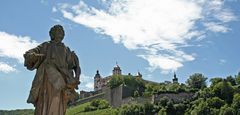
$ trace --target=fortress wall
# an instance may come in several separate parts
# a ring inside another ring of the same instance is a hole
[[[84,91],[80,91],[80,93],[79,98],[82,99],[92,96],[102,93],[102,90],[98,90],[96,91],[89,91],[91,92]]]
[[[92,100],[99,99],[106,99],[104,97],[105,93],[102,93],[92,96],[82,99],[79,100],[72,104],[73,105],[77,105],[81,104],[92,101]]]
[[[117,107],[121,105],[122,103],[122,93],[123,85],[119,85],[121,86],[111,89],[111,103],[109,103],[113,106],[111,107]]]
[[[124,98],[131,97],[134,91],[135,90],[133,90],[126,86],[123,86],[122,89],[122,98]]]
[[[104,99],[108,101],[111,106],[111,89],[109,87],[105,87],[101,90],[104,92]]]
[[[180,93],[176,93],[178,94],[172,93],[167,93],[157,94],[153,95],[152,100],[153,103],[155,103],[159,102],[160,99],[164,97],[166,97],[174,101],[175,102],[183,102],[181,101],[192,99],[194,95],[194,93],[187,93],[184,92]]]

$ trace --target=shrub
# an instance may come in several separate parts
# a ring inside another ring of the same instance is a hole
[[[94,111],[98,109],[97,108],[93,106],[89,105],[85,107],[84,110],[86,112],[90,111]]]
[[[145,97],[150,97],[152,95],[151,92],[144,92],[143,95]]]
[[[156,111],[159,111],[159,108],[150,103],[146,103],[143,105],[139,104],[123,105],[120,109],[119,111],[121,115],[152,115],[158,112]]]
[[[108,102],[106,100],[102,100],[99,99],[91,101],[90,105],[86,106],[84,109],[85,112],[89,111],[93,111],[99,109],[105,109],[110,107]]]
[[[144,109],[146,114],[153,114],[157,112],[157,111],[154,106],[154,105],[148,102],[144,104]]]
[[[120,114],[125,115],[144,115],[144,107],[142,105],[138,104],[132,104],[130,105],[123,105],[120,109]]]
[[[134,91],[134,97],[139,97],[139,93],[136,89],[136,91]]]
[[[166,109],[164,108],[163,108],[159,110],[158,115],[167,115]]]
[[[158,105],[163,106],[161,107],[166,107],[168,102],[170,101],[169,98],[164,96],[164,97],[159,100]]]

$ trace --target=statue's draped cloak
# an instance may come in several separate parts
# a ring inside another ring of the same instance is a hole
[[[31,70],[37,69],[36,74],[32,83],[32,87],[27,101],[29,103],[33,103],[36,108],[35,109],[35,114],[40,115],[64,115],[66,110],[66,104],[68,100],[64,98],[66,98],[66,85],[72,82],[75,82],[72,69],[75,65],[76,67],[73,57],[72,58],[73,55],[69,48],[67,47],[62,43],[54,43],[50,41],[51,42],[45,42],[34,48],[26,52],[24,56],[25,57],[25,61],[24,63],[27,68]],[[42,56],[37,56],[33,54],[39,54]],[[55,111],[54,113],[52,112]]]

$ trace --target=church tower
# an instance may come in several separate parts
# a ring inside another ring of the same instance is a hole
[[[122,73],[121,74],[121,69],[118,65],[117,63],[115,68],[114,66],[113,73],[113,75],[121,75]]]
[[[101,87],[101,75],[99,74],[99,70],[97,70],[94,78],[94,91],[96,91],[100,89]]]
[[[172,79],[173,83],[178,83],[178,78],[176,77],[176,73],[174,71],[174,78]]]
[[[142,75],[138,70],[137,77],[142,78]]]

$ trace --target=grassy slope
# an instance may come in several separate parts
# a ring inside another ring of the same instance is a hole
[[[113,114],[117,111],[116,110],[111,108],[100,110],[93,111],[89,112],[82,112],[84,111],[84,107],[85,107],[91,103],[90,102],[76,106],[68,108],[67,111],[66,115],[115,115]]]
[[[69,115],[76,115],[84,110],[85,107],[91,103],[89,101],[88,103],[80,104],[82,105],[73,106],[68,108],[66,114]]]
[[[30,109],[20,109],[18,110],[0,110],[0,115],[33,115],[34,114],[34,110]]]
[[[85,107],[91,103],[89,102],[87,103],[86,103],[79,105],[71,107],[68,108],[66,114],[67,115],[114,115],[114,112],[117,110],[109,108],[107,109],[99,110],[88,112],[83,112]],[[30,109],[25,109],[21,110],[9,110],[11,111],[0,110],[0,115],[34,115],[34,110]]]

